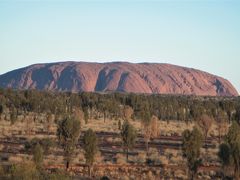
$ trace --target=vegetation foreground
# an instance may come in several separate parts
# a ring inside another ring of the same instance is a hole
[[[156,95],[112,93],[103,94],[93,93],[59,93],[43,92],[32,90],[20,91],[0,89],[0,96],[0,179],[240,179],[240,97],[208,97],[186,96]]]

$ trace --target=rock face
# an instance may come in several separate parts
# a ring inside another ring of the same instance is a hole
[[[222,96],[237,96],[238,94],[236,90],[229,81],[220,77],[199,70],[167,64],[151,63],[139,63],[137,64],[125,62],[99,63],[77,62],[58,62],[60,63],[36,64],[9,72],[0,76],[0,87],[8,88],[25,89],[51,90],[54,91],[69,91],[73,92],[88,91],[102,92],[113,91],[123,92],[144,93],[173,94],[199,95]]]

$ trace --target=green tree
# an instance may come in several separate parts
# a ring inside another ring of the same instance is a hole
[[[150,123],[151,119],[151,115],[148,109],[146,110],[147,109],[143,109],[141,112],[142,125],[144,126],[148,126]]]
[[[95,159],[95,155],[96,155],[98,149],[97,146],[97,137],[95,133],[92,129],[88,129],[85,133],[83,137],[83,148],[85,152],[84,154],[86,161],[87,165],[88,163],[89,169],[89,175],[91,178],[91,169]]]
[[[42,167],[43,159],[43,152],[44,154],[42,146],[38,143],[37,143],[33,150],[33,157],[34,163],[35,163],[37,168],[40,169]]]
[[[239,124],[240,122],[240,107],[239,107],[236,109],[235,118]]]
[[[126,153],[127,160],[128,162],[128,153],[129,149],[132,149],[135,143],[135,142],[137,135],[135,128],[127,121],[124,121],[124,122],[121,129],[121,135],[123,143],[124,149]]]
[[[194,179],[194,177],[197,172],[198,168],[201,163],[200,154],[200,148],[202,147],[203,143],[203,136],[199,130],[195,127],[194,127],[192,131],[186,130],[184,131],[182,135],[183,139],[183,144],[182,148],[183,152],[183,158],[184,156],[187,160],[187,165],[190,172],[189,174],[190,178],[190,179]]]
[[[61,121],[59,122],[57,132],[58,139],[64,151],[64,154],[66,162],[66,167],[68,170],[70,162],[72,159],[73,154],[76,148],[77,143],[79,138],[80,132],[80,121],[77,120],[70,117],[66,117]]]
[[[4,108],[2,104],[0,104],[0,116],[3,112]]]
[[[231,164],[231,153],[229,145],[225,143],[222,143],[219,147],[219,149],[218,156],[222,164],[222,170],[223,176],[227,170],[226,168]],[[223,178],[224,180],[224,177]]]
[[[86,108],[83,109],[84,117],[85,124],[87,124],[89,120],[89,116],[88,109]]]
[[[217,125],[219,144],[221,143],[222,139],[223,136],[227,133],[228,127],[228,119],[227,115],[224,111],[220,109],[220,110],[217,111],[216,119]]]
[[[17,121],[17,117],[18,113],[16,108],[12,108],[10,112],[10,118],[11,124],[13,124]]]
[[[225,139],[225,143],[221,145],[219,150],[219,154],[218,154],[221,160],[223,165],[232,165],[234,168],[234,173],[235,179],[239,179],[240,167],[240,128],[239,124],[235,121],[234,120],[230,128],[229,129],[228,134],[227,134]],[[231,159],[232,161],[229,160]],[[224,154],[223,152],[224,150]]]
[[[230,152],[230,148],[228,144],[223,143],[223,145],[222,143],[219,147],[219,150],[218,155],[223,165],[225,166],[230,164],[230,159],[231,155]]]

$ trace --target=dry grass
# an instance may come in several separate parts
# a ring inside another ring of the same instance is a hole
[[[13,134],[19,134],[25,135],[27,131],[27,127],[32,129],[33,132],[38,131],[46,130],[46,124],[47,114],[43,114],[27,113],[27,114],[18,116],[18,120],[12,126],[10,121],[9,116],[7,116],[7,120],[3,120],[5,119],[5,115],[1,115],[0,125],[0,129],[1,131],[0,136],[9,136]],[[184,122],[171,120],[172,121],[165,121],[159,120],[158,124],[160,128],[160,134],[163,135],[169,136],[174,135],[181,135],[184,130],[189,129],[191,130],[195,124],[190,122],[188,124]],[[98,118],[100,119],[90,119],[88,123],[86,125],[84,121],[81,121],[82,130],[86,130],[89,128],[93,129],[94,131],[119,132],[118,125],[118,120],[112,119],[106,119],[105,124],[103,118]],[[218,127],[216,122],[214,120],[214,122],[210,131],[209,132],[209,136],[218,136]],[[137,119],[136,120],[132,120],[130,121],[133,126],[139,131],[137,132],[142,132],[142,128],[141,121]],[[55,133],[58,125],[53,122],[51,122],[50,131]],[[29,136],[31,136],[36,137],[35,133]],[[27,122],[32,122],[28,125],[27,126]],[[52,117],[55,118],[57,117]]]
[[[90,119],[92,120],[89,120],[87,124],[83,123],[81,124],[82,128],[82,130],[86,130],[90,128],[95,131],[99,131],[112,132],[119,132],[118,125],[117,126],[117,121],[115,120],[110,119],[106,119],[105,124],[103,119],[97,119],[99,120],[94,119]]]
[[[43,138],[50,137],[47,135],[36,135],[35,132],[40,130],[40,132],[45,130],[44,118],[46,118],[46,115],[42,114],[31,124],[33,127],[33,133],[29,135],[26,132],[26,123],[25,118],[32,118],[33,114],[28,114],[25,116],[19,116],[18,122],[17,120],[15,124],[11,125],[10,120],[5,120],[4,121],[5,117],[1,116],[0,125],[0,136],[1,138],[14,136],[14,134],[18,137],[27,137],[29,140],[33,138]],[[174,165],[185,164],[186,160],[182,158],[182,154],[181,150],[164,149],[164,154],[160,156],[158,149],[150,148],[149,151],[149,158],[156,164]],[[187,129],[192,129],[195,124],[191,123],[186,124],[185,122],[175,121],[157,121],[160,128],[160,134],[166,136],[177,135],[181,136],[182,132]],[[111,132],[119,133],[118,124],[118,120],[108,119],[104,122],[103,118],[98,119],[91,119],[86,125],[82,120],[81,129],[86,130],[91,127],[94,131]],[[210,163],[212,162],[216,164],[218,157],[217,158],[218,146],[214,149],[208,149],[207,154],[205,149],[201,148],[201,156],[205,158],[204,163]],[[141,164],[145,163],[147,158],[145,150],[139,150],[138,156],[129,156],[129,160],[137,164]],[[63,164],[65,159],[61,156],[49,155],[45,157],[44,164]],[[32,156],[19,154],[15,155],[9,156],[8,162],[13,163],[19,163],[26,160],[26,159],[31,160]],[[147,171],[141,175],[141,179],[158,179],[162,172]],[[72,162],[72,164],[85,163],[84,155],[82,150],[78,149],[77,153]],[[126,154],[116,154],[116,163],[121,165],[127,164],[126,159]],[[141,133],[143,128],[140,120],[130,120],[130,123]],[[103,157],[99,152],[96,156],[96,164],[111,164],[113,161],[103,162]],[[216,122],[214,122],[208,136],[217,136],[218,134],[217,126]],[[173,172],[166,172],[170,175],[173,174],[177,177],[181,179],[186,179],[186,177],[181,170]],[[106,139],[106,142],[113,143],[120,142],[122,138],[118,137],[114,138],[111,137]],[[138,177],[131,174],[126,175],[128,176],[121,176],[122,179],[139,179]],[[53,134],[56,134],[57,125],[53,122],[50,129]],[[60,148],[52,149],[53,153],[57,151],[61,152]],[[4,146],[0,144],[0,151]],[[205,178],[209,178],[209,176],[200,176]],[[56,138],[56,135],[52,135],[51,137]],[[153,177],[157,174],[158,178]]]
[[[116,163],[119,164],[127,164],[126,156],[122,154],[118,153],[117,155],[116,153]]]
[[[160,156],[158,157],[160,162],[163,164],[169,164],[169,161],[167,157],[165,156]]]
[[[102,164],[104,160],[104,159],[100,151],[98,151],[95,157],[95,164]]]

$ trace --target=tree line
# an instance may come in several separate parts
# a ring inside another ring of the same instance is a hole
[[[39,113],[46,112],[57,115],[62,114],[66,114],[74,111],[74,108],[79,108],[83,111],[85,119],[103,117],[104,119],[109,118],[124,118],[125,115],[122,110],[129,106],[132,110],[132,119],[140,119],[145,112],[149,112],[149,116],[155,116],[159,119],[168,121],[173,120],[186,121],[184,122],[194,121],[200,118],[203,113],[217,120],[223,119],[230,122],[234,119],[240,119],[240,97],[205,97],[191,96],[147,94],[119,93],[108,93],[104,94],[88,92],[74,93],[62,93],[32,90],[22,90],[0,89],[0,114],[2,113],[7,109],[10,111],[13,122],[16,120],[16,116],[22,112],[35,112]]]

